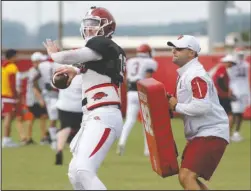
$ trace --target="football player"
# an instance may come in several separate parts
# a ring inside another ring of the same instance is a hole
[[[54,62],[50,60],[46,60],[44,61],[39,63],[37,70],[40,74],[38,78],[35,78],[33,82],[34,84],[35,92],[36,97],[40,100],[42,100],[43,99],[45,104],[48,115],[50,121],[50,125],[48,130],[50,135],[51,141],[51,145],[52,149],[56,150],[56,134],[57,132],[56,123],[58,119],[58,111],[56,105],[56,104],[58,97],[58,90],[52,87],[51,84],[51,80],[53,73],[53,71],[55,68]],[[38,87],[38,80],[41,80],[41,83]]]
[[[39,64],[47,59],[43,54],[39,52],[36,52],[31,55],[32,67],[29,69],[28,74],[26,97],[26,104],[28,107],[29,111],[33,114],[34,118],[39,119],[41,132],[41,138],[40,143],[41,145],[48,144],[50,140],[48,134],[47,136],[46,128],[47,114],[45,102],[43,97],[40,92],[44,85],[42,78],[40,78],[41,75],[39,71]],[[34,143],[34,142],[32,138],[32,129],[28,129],[28,139],[26,143],[26,144],[30,144]],[[36,81],[35,85],[34,81]]]
[[[71,134],[76,134],[80,128],[81,123],[82,119],[82,80],[81,75],[77,75],[72,81],[69,87],[65,89],[60,89],[59,91],[59,95],[58,100],[56,105],[58,109],[59,118],[61,126],[60,130],[57,133],[57,147],[56,160],[55,164],[58,165],[62,165],[63,163],[63,150],[66,142]]]
[[[229,69],[230,85],[231,90],[232,89],[233,93],[236,97],[236,100],[232,100],[231,103],[232,110],[233,114],[233,125],[230,129],[234,131],[231,137],[231,141],[238,142],[243,140],[243,138],[240,133],[240,130],[243,118],[243,114],[250,101],[250,80],[249,82],[250,76],[249,78],[250,72],[250,67],[246,60],[245,59],[245,54],[243,49],[236,49],[233,56],[235,57],[237,64]]]
[[[28,109],[27,105],[26,104],[26,100],[27,84],[29,71],[25,71],[23,72],[18,72],[16,76],[16,89],[18,93],[20,96],[20,101],[18,105],[17,104],[16,117],[16,126],[18,130],[20,139],[22,143],[22,144],[26,144],[28,140],[32,139],[31,138],[29,132],[27,135],[26,132],[26,128],[24,128],[25,122],[27,122],[27,124],[28,132],[32,131],[33,124],[34,120],[33,115]]]
[[[20,99],[20,98],[17,91],[16,90],[16,75],[18,71],[17,64],[16,66],[17,58],[17,51],[13,49],[10,49],[6,51],[5,56],[6,61],[2,64],[2,71],[1,69],[2,75],[1,95],[2,101],[2,115],[4,118],[3,123],[3,127],[4,131],[3,136],[2,147],[15,147],[20,146],[12,140],[11,135],[11,125],[13,120],[15,116],[16,106]]]
[[[124,152],[125,147],[127,139],[131,130],[137,119],[138,114],[140,106],[139,101],[137,89],[137,84],[136,86],[137,81],[146,78],[152,77],[153,71],[154,73],[157,69],[157,63],[152,57],[152,50],[150,46],[146,44],[141,44],[136,50],[137,52],[136,57],[132,58],[127,61],[126,68],[127,85],[128,89],[127,96],[127,104],[126,119],[121,136],[119,142],[118,148],[117,149],[117,153],[121,156]],[[144,152],[145,156],[149,156],[149,152],[144,131],[143,130],[144,140]]]
[[[227,69],[236,65],[236,62],[233,56],[231,55],[227,55],[221,59],[221,63],[215,69],[215,70],[211,75],[212,78],[218,94],[220,104],[221,104],[228,116],[229,120],[230,127],[231,127],[232,121],[233,115],[232,117],[231,100],[235,100],[237,98],[233,95],[232,91],[229,86],[230,81],[229,80],[229,76],[227,72]]]
[[[115,140],[120,136],[123,125],[123,121],[120,106],[121,104],[119,88],[122,82],[125,68],[125,54],[122,48],[113,41],[111,39],[116,27],[116,23],[113,16],[107,9],[100,7],[92,7],[84,17],[81,23],[80,31],[82,36],[86,42],[85,47],[73,50],[63,51],[58,52],[57,44],[49,39],[44,44],[48,53],[55,62],[67,65],[63,66],[57,70],[57,74],[63,74],[65,73],[69,75],[68,84],[70,84],[72,80],[76,75],[81,74],[82,78],[82,105],[83,117],[80,129],[72,141],[70,146],[73,157],[70,163],[68,175],[71,182],[75,190],[105,190],[107,186],[97,177],[97,171]],[[69,65],[70,64],[80,64],[80,68]]]

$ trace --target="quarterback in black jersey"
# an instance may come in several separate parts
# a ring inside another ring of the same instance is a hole
[[[97,176],[97,171],[114,142],[121,135],[123,124],[122,115],[120,109],[121,100],[120,99],[120,84],[124,81],[125,64],[126,56],[122,48],[111,39],[116,27],[116,23],[112,15],[107,9],[100,7],[91,7],[83,19],[81,24],[80,31],[86,43],[85,47],[73,50],[61,51],[59,52],[55,42],[47,39],[44,45],[48,53],[55,62],[62,64],[62,66],[56,70],[57,75],[65,73],[69,75],[68,84],[70,84],[72,79],[77,75],[82,75],[82,100],[83,118],[80,130],[73,139],[70,146],[73,157],[70,163],[68,173],[70,181],[75,190],[107,190],[105,186]]]

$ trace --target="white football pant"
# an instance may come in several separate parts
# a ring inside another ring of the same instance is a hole
[[[123,120],[122,116],[121,111],[113,106],[104,106],[84,114],[80,129],[72,141],[70,145],[71,152],[73,153],[73,157],[70,163],[69,167],[68,174],[70,181],[73,186],[74,190],[105,190],[106,188],[104,184],[100,180],[97,176],[97,171],[101,164],[111,147],[114,142],[120,135],[122,130],[123,124]]]
[[[47,111],[49,119],[50,120],[58,120],[58,111],[56,105],[58,98],[45,97],[44,101],[45,99],[45,102]]]
[[[129,135],[135,123],[136,123],[140,107],[140,105],[137,91],[128,91],[127,94],[127,104],[126,119],[124,124],[122,133],[119,141],[119,145],[125,145]],[[143,128],[144,144],[144,153],[148,153],[148,147],[145,133],[144,128]],[[143,126],[143,124],[142,123],[142,128]]]
[[[231,101],[231,106],[233,114],[234,113],[244,113],[245,110],[249,103],[248,104],[249,100],[248,101],[249,97],[248,95],[237,95],[237,100],[235,101]]]

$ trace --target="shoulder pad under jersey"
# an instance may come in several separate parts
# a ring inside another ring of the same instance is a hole
[[[125,57],[125,54],[122,48],[118,46],[115,42],[108,38],[101,36],[98,36],[94,37],[87,42],[85,46],[95,51],[101,55],[105,60],[116,59],[118,58],[120,54],[123,54]]]

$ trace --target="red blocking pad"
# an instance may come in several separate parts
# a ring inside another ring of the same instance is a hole
[[[170,119],[168,100],[166,97],[166,93],[164,85],[160,82],[152,78],[145,79],[137,81],[138,94],[140,102],[140,105],[143,121],[145,131],[150,154],[150,159],[153,170],[162,177],[166,177],[178,174],[179,168],[177,158],[177,150],[175,142],[172,131]]]

